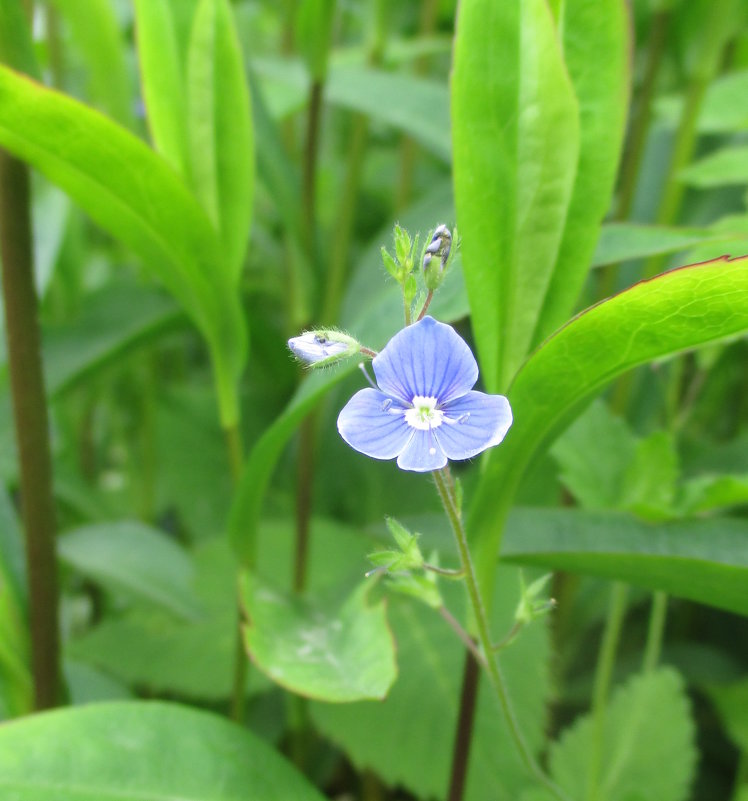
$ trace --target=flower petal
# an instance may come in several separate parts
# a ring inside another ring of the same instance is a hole
[[[387,394],[397,398],[406,404],[410,404],[414,396],[435,397],[441,405],[464,395],[474,386],[478,376],[478,367],[474,357],[468,346],[452,328],[428,316],[397,333],[374,359],[372,363],[379,387]]]
[[[395,458],[405,448],[414,431],[405,421],[402,407],[384,394],[372,388],[366,388],[357,392],[340,412],[337,423],[338,431],[347,444],[356,450],[370,457],[383,460]]]
[[[512,413],[508,400],[502,395],[490,395],[476,391],[472,391],[448,404],[443,408],[444,416],[443,422],[435,431],[439,444],[449,459],[458,460],[470,458],[502,441],[512,423]]]
[[[439,445],[433,430],[414,430],[414,435],[410,441],[398,457],[397,464],[401,469],[418,472],[427,472],[443,468],[447,463],[447,457]]]

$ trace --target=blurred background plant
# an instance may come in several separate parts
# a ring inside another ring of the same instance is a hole
[[[718,260],[748,254],[748,4],[743,0],[461,0],[335,2],[331,0],[0,0],[0,144],[15,176],[31,167],[29,201],[4,171],[0,206],[5,303],[18,233],[30,218],[46,397],[19,396],[47,412],[59,575],[59,613],[34,591],[35,552],[25,558],[20,499],[25,491],[11,404],[12,342],[26,337],[7,314],[0,341],[0,719],[19,718],[0,732],[0,784],[31,800],[38,780],[101,793],[114,785],[139,798],[160,792],[205,798],[269,798],[274,781],[288,798],[547,799],[524,767],[485,681],[479,683],[450,624],[417,598],[370,577],[366,554],[391,547],[384,514],[416,532],[427,560],[452,567],[457,556],[430,481],[353,453],[337,436],[334,419],[362,380],[353,362],[308,375],[291,359],[286,340],[314,326],[338,326],[377,350],[403,325],[403,300],[381,261],[396,222],[425,244],[438,224],[459,225],[461,244],[428,313],[455,326],[474,348],[486,391],[509,394],[516,425],[491,459],[457,465],[474,554],[497,643],[511,631],[523,589],[551,569],[555,611],[524,626],[500,658],[527,745],[567,796],[579,801],[744,801],[748,796],[748,407],[746,262]],[[34,636],[61,639],[60,679],[41,704],[31,655]],[[437,597],[470,630],[461,586],[441,577]],[[133,742],[120,755],[105,747],[116,734]],[[33,469],[27,504],[44,504]],[[249,622],[237,647],[237,598]],[[35,708],[65,703],[65,711],[25,717]],[[716,260],[637,284],[666,270]],[[34,634],[33,610],[50,625]],[[231,713],[243,731],[219,720]]]

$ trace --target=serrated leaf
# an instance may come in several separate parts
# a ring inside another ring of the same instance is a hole
[[[244,627],[244,642],[254,663],[274,681],[287,689],[306,697],[333,702],[346,702],[383,699],[396,676],[394,643],[386,621],[384,602],[369,603],[367,599],[372,582],[361,583],[344,601],[324,602],[287,595],[263,583],[245,570],[240,583],[241,598],[248,615],[248,622]]]
[[[585,716],[574,723],[551,748],[550,767],[553,779],[574,798],[592,798],[612,801],[686,801],[696,765],[695,731],[681,677],[672,669],[661,669],[653,673],[636,676],[614,693],[606,711],[602,742],[596,740],[596,729],[591,716]],[[601,748],[601,768],[595,792],[591,794],[587,785],[590,758],[597,748]]]
[[[251,797],[252,801],[277,801],[280,797],[297,801],[322,801],[322,796],[296,770],[256,735],[213,714],[173,704],[152,701],[97,704],[37,714],[0,727],[0,794],[15,801],[36,801],[55,797],[69,801],[134,801],[176,799],[183,801],[229,801]]]
[[[379,704],[364,703],[341,705],[311,703],[310,712],[317,727],[343,750],[359,769],[370,768],[389,785],[402,785],[422,798],[444,798],[447,791],[464,656],[464,650],[454,633],[434,611],[414,601],[392,597],[389,616],[398,645],[399,675],[385,703]],[[489,683],[481,680],[465,799],[469,801],[517,797],[521,789],[532,784],[511,740]],[[521,727],[532,751],[540,750],[544,735],[544,701],[548,687],[548,641],[546,628],[538,622],[527,629],[502,658],[502,666]],[[515,575],[507,568],[499,572],[493,617],[497,640],[511,627],[519,586]],[[452,610],[462,594],[461,588],[444,587]]]

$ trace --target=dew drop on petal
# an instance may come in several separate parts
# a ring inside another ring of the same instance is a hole
[[[392,404],[392,399],[388,398],[386,400],[382,402],[381,407],[382,411],[388,411]]]
[[[470,412],[467,412],[459,417],[457,421],[459,425],[460,424],[467,422],[470,416]]]
[[[436,450],[434,447],[430,447],[432,448],[429,448],[429,454],[433,456],[436,452]]]

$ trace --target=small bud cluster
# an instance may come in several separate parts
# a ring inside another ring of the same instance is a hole
[[[422,262],[425,284],[428,290],[433,292],[440,286],[450,259],[452,240],[452,235],[450,231],[445,225],[441,224],[435,229],[431,241],[425,251]]]

